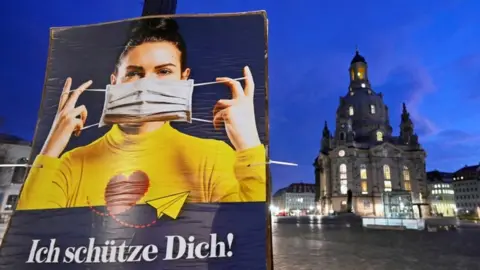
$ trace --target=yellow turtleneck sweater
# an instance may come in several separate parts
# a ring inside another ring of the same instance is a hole
[[[157,130],[146,134],[136,135],[126,135],[116,125],[104,136],[86,146],[76,148],[64,154],[60,159],[39,155],[35,160],[21,193],[17,210],[63,208],[70,207],[105,206],[105,190],[108,183],[113,176],[121,174],[127,176],[138,169],[148,175],[149,187],[144,197],[139,200],[137,204],[142,204],[146,201],[186,191],[190,191],[187,201],[192,203],[211,202],[243,202],[266,201],[266,160],[265,149],[263,145],[242,151],[235,152],[232,148],[222,141],[197,138],[181,133],[167,123]]]

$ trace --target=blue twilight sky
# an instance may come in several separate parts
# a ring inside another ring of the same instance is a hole
[[[410,0],[404,1],[329,1],[307,0],[290,1],[268,0],[179,0],[177,13],[207,13],[267,10],[269,19],[269,57],[271,114],[271,159],[300,163],[299,167],[273,166],[274,190],[294,182],[314,182],[312,162],[318,152],[323,124],[326,119],[332,128],[340,95],[345,95],[348,85],[348,67],[357,44],[369,64],[369,76],[375,91],[384,93],[386,103],[390,109],[391,122],[397,134],[400,117],[401,102],[405,101],[413,117],[421,141],[428,153],[427,168],[453,171],[466,164],[477,164],[480,160],[480,73],[480,17],[476,16],[480,2],[455,0],[425,1]],[[39,107],[47,55],[49,27],[88,24],[140,16],[143,0],[67,0],[57,1],[19,0],[5,2],[0,9],[2,52],[0,115],[4,117],[0,132],[9,133],[31,140]]]

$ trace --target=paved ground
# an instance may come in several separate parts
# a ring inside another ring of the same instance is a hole
[[[449,270],[458,269],[473,270],[480,269],[480,229],[464,229],[453,232],[442,232],[392,231],[368,230],[361,228],[327,227],[317,224],[279,224],[273,223],[273,234],[274,260],[276,270],[398,270],[408,270],[412,269],[425,270]]]

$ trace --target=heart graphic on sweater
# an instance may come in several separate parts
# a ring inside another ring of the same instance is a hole
[[[109,212],[114,215],[122,213],[134,206],[138,201],[144,197],[148,190],[150,185],[149,177],[145,172],[138,170],[129,175],[128,177],[122,174],[116,175],[111,178],[108,183],[105,190],[105,203]]]

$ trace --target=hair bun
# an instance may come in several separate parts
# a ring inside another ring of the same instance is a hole
[[[139,31],[145,34],[148,33],[158,33],[173,34],[178,33],[179,28],[177,23],[174,19],[170,18],[164,18],[161,17],[157,18],[149,18],[141,19],[135,22],[132,28],[131,32],[135,35]]]

